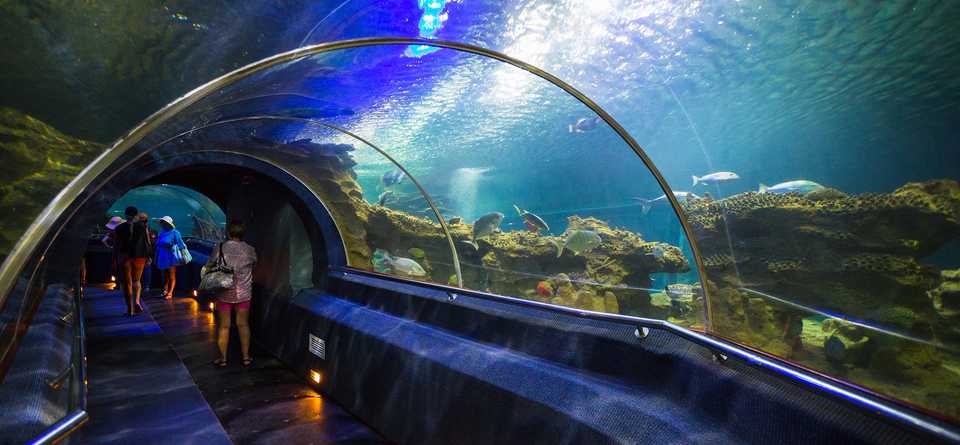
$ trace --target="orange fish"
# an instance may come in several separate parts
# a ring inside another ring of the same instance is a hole
[[[538,294],[544,297],[551,297],[553,294],[552,286],[547,281],[542,281],[538,283],[536,290]]]

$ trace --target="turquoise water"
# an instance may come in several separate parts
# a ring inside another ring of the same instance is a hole
[[[151,220],[165,216],[172,217],[177,228],[184,237],[210,238],[197,223],[197,219],[202,224],[223,228],[227,219],[222,210],[206,196],[186,187],[163,184],[137,187],[131,190],[114,203],[108,211],[107,218],[114,216],[124,217],[124,211],[129,206],[134,206],[141,212],[147,213]],[[158,230],[157,223],[153,222],[151,226]]]

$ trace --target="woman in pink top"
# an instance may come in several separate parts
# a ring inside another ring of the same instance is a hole
[[[249,313],[252,295],[252,272],[257,260],[255,248],[242,241],[244,234],[244,226],[242,222],[232,221],[227,226],[228,239],[218,248],[214,248],[207,265],[215,265],[221,249],[226,264],[232,268],[234,272],[235,284],[234,288],[223,291],[217,295],[216,308],[219,322],[218,337],[218,345],[220,353],[220,358],[213,362],[216,366],[223,367],[227,366],[227,351],[231,322],[231,311],[236,310],[236,323],[238,328],[243,358],[243,366],[248,366],[253,362],[249,354],[250,330],[248,323]]]

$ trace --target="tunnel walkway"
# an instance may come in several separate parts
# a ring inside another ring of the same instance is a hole
[[[224,369],[213,367],[210,363],[216,356],[214,315],[201,308],[193,298],[160,299],[153,295],[143,299],[146,312],[134,317],[125,317],[123,300],[118,291],[88,288],[85,299],[88,327],[89,396],[91,421],[81,431],[77,443],[206,443],[231,443],[342,444],[385,443],[383,439],[333,402],[317,393],[277,360],[252,346],[254,364],[248,368],[241,367],[235,332],[231,343],[230,364]]]

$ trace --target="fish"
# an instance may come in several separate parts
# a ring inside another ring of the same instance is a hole
[[[633,199],[641,204],[642,214],[647,214],[655,204],[668,202],[666,195],[665,194],[653,199],[649,199],[638,197],[634,197]],[[681,191],[674,191],[673,194],[679,202],[685,202],[692,199],[694,200],[703,198],[691,192]]]
[[[401,183],[406,176],[402,171],[398,170],[392,170],[383,174],[381,178],[381,182],[384,187],[390,187]]]
[[[655,245],[651,250],[651,251],[652,252],[645,254],[649,256],[653,256],[658,259],[663,257],[666,251],[664,247],[660,245]]]
[[[504,214],[497,212],[491,212],[480,217],[473,222],[472,239],[464,242],[472,246],[477,250],[479,250],[479,246],[476,242],[477,239],[494,233],[499,230],[500,225],[504,217]]]
[[[397,257],[387,254],[384,258],[385,263],[393,273],[400,275],[412,277],[422,277],[427,275],[426,272],[421,265],[411,258]]]
[[[695,285],[680,283],[666,285],[665,294],[672,299],[681,299],[693,296],[696,291]]]
[[[462,217],[457,216],[459,217],[453,217],[451,218],[446,222],[450,225],[458,225],[462,223]]]
[[[381,206],[385,205],[388,201],[392,200],[394,196],[394,192],[389,190],[387,190],[380,194],[378,198],[378,205],[382,205]]]
[[[696,176],[692,176],[694,187],[698,184],[716,184],[722,182],[739,179],[741,178],[734,172],[722,171],[724,172],[717,172],[708,174],[701,177]]]
[[[568,124],[568,133],[582,133],[596,129],[599,125],[603,121],[601,117],[597,116],[598,117],[584,117],[580,118],[573,124]]]
[[[570,250],[575,254],[585,253],[600,245],[602,241],[600,237],[596,232],[588,230],[576,230],[569,234],[562,243],[555,240],[551,240],[557,249],[557,258],[561,257],[564,249]]]
[[[539,295],[545,297],[553,297],[553,289],[550,283],[546,281],[540,281],[537,285],[536,290]]]
[[[543,219],[536,215],[520,208],[514,204],[514,208],[523,220],[527,230],[533,233],[538,233],[541,231],[550,231],[549,227]]]
[[[407,251],[412,257],[417,258],[423,258],[425,257],[425,253],[422,249],[414,247],[410,247]]]
[[[758,186],[758,193],[775,193],[782,194],[794,192],[804,194],[814,191],[824,189],[825,187],[815,182],[807,180],[794,180],[777,184],[773,186],[768,186],[762,183]]]
[[[391,256],[388,252],[382,249],[376,249],[373,256],[371,261],[375,272],[384,273],[390,272],[390,268],[388,258]]]

